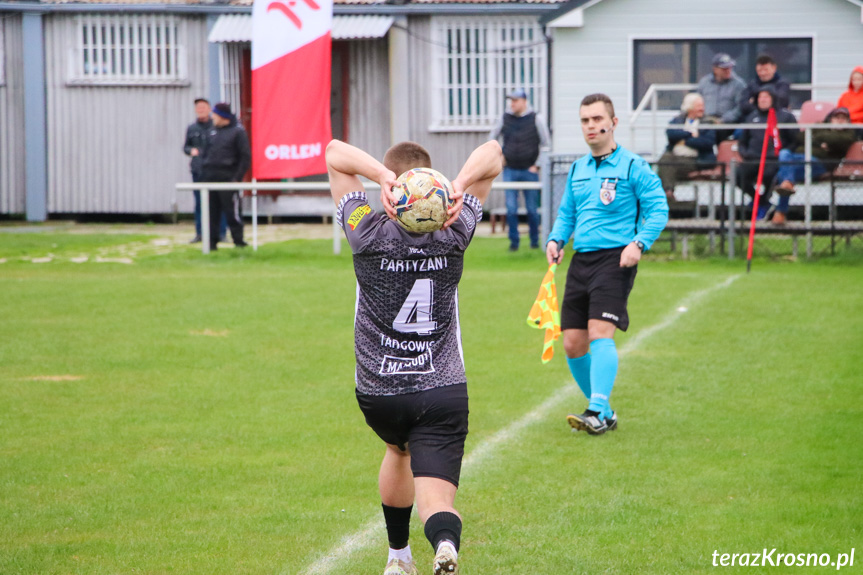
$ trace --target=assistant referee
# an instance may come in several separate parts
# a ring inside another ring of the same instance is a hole
[[[625,331],[628,327],[627,301],[637,272],[637,265],[642,255],[658,237],[668,221],[668,205],[660,180],[643,158],[622,148],[613,139],[618,122],[611,99],[605,93],[585,96],[580,105],[581,128],[591,153],[574,162],[569,170],[565,192],[546,247],[549,264],[562,261],[564,245],[572,238],[575,253],[569,266],[561,310],[561,324],[565,351],[570,371],[590,403],[582,414],[566,416],[573,429],[599,435],[617,427],[617,417],[609,402],[618,367],[618,354],[613,337],[617,329]]]

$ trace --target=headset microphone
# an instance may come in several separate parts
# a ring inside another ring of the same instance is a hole
[[[604,134],[608,132],[608,129],[604,128],[602,128],[601,130],[600,128],[600,133]]]

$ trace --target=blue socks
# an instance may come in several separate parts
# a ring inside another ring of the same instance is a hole
[[[610,418],[613,413],[608,403],[618,370],[618,354],[614,340],[609,338],[593,340],[590,344],[590,354],[591,358],[589,362],[590,384],[590,403],[588,409],[600,413],[603,418]],[[570,361],[577,361],[584,358],[578,358]]]
[[[567,363],[569,367],[570,371],[579,387],[587,399],[590,399],[591,391],[591,355],[588,353],[581,357],[575,358],[567,358]]]

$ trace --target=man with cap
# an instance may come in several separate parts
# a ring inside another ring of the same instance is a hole
[[[194,100],[196,120],[187,127],[186,136],[184,144],[184,153],[191,157],[190,168],[193,182],[202,182],[202,153],[209,132],[213,126],[211,116],[212,111],[208,100],[204,98],[198,98]],[[197,243],[201,241],[201,218],[200,195],[199,190],[194,190],[194,208],[195,236],[190,243]],[[220,223],[220,238],[225,236],[226,230],[226,223],[223,216]]]
[[[704,76],[699,82],[696,91],[704,98],[705,114],[706,119],[722,123],[734,123],[740,119],[740,109],[744,102],[743,97],[746,86],[745,82],[734,73],[735,60],[725,53],[717,53],[712,60],[712,72]],[[731,131],[717,131],[717,141],[722,141],[731,135]]]
[[[815,180],[827,172],[836,168],[857,138],[854,129],[826,128],[812,130],[811,178]],[[794,183],[803,182],[805,178],[805,167],[804,142],[799,142],[796,151],[790,148],[780,150],[778,157],[780,164],[776,179],[778,185],[774,188],[780,197],[776,210],[771,219],[773,224],[781,225],[786,223],[790,197],[795,192]],[[828,113],[823,122],[838,125],[850,125],[850,113],[847,108],[839,107]]]
[[[251,164],[251,154],[249,141],[246,132],[239,124],[228,103],[218,103],[213,108],[212,114],[213,126],[209,133],[206,146],[203,153],[202,168],[204,182],[238,182],[242,181]],[[239,191],[211,191],[209,197],[210,221],[210,250],[217,250],[219,216],[224,213],[235,245],[244,248],[247,244],[243,240],[243,226],[241,217]]]
[[[501,118],[489,134],[490,140],[498,140],[502,135],[505,164],[503,173],[504,181],[522,181],[535,182],[539,181],[539,169],[538,162],[540,151],[547,151],[550,141],[548,128],[545,120],[530,107],[525,90],[517,88],[507,96],[510,102],[510,108]],[[539,190],[523,190],[528,219],[531,248],[539,248]],[[518,251],[520,240],[518,229],[518,189],[507,189],[506,194],[507,224],[509,231],[510,251]]]

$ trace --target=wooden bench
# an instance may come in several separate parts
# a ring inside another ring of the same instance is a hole
[[[855,235],[863,235],[863,221],[835,221],[826,220],[814,221],[807,225],[802,221],[789,220],[786,224],[776,225],[766,221],[760,220],[756,222],[755,231],[756,237],[768,235],[779,236],[790,236],[792,240],[792,251],[794,256],[798,256],[798,244],[800,236],[831,236],[831,253],[835,248],[835,238],[844,238],[848,246]],[[689,254],[689,240],[692,235],[708,235],[710,239],[710,252],[714,252],[716,235],[720,238],[720,250],[724,251],[725,242],[728,238],[729,224],[728,220],[698,218],[691,219],[674,219],[669,221],[664,230],[671,233],[671,250],[676,252],[676,246],[679,236],[681,240],[681,254],[686,259]],[[734,237],[748,237],[751,223],[750,219],[739,219],[734,221]]]

